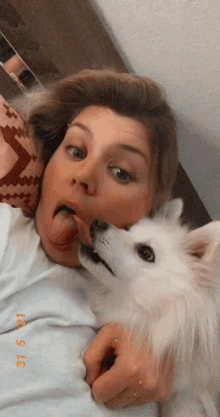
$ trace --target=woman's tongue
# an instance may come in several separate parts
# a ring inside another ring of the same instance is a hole
[[[68,242],[72,237],[72,239],[78,234],[78,230],[76,220],[74,214],[69,211],[65,209],[63,209],[56,214],[52,222],[50,229],[50,238],[54,244],[62,245],[63,244],[68,243]]]
[[[56,214],[54,218],[50,227],[50,238],[53,243],[59,245],[64,245],[70,243],[79,233],[79,237],[82,242],[89,245],[92,245],[92,242],[89,229],[85,222],[81,220],[78,216],[74,214],[70,211],[63,209]]]

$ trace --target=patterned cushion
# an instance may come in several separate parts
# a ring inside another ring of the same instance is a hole
[[[20,207],[26,215],[33,215],[35,209],[38,201],[38,194],[44,168],[43,163],[37,157],[37,153],[34,145],[28,134],[26,122],[22,118],[5,100],[1,95],[0,97],[0,202],[4,202],[14,207]]]

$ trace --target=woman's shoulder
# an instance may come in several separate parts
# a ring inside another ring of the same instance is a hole
[[[1,214],[8,213],[16,213],[16,215],[20,215],[18,214],[23,212],[22,211],[20,208],[14,207],[9,204],[4,202],[0,202],[0,212]]]
[[[0,202],[0,274],[3,266],[2,262],[7,258],[10,264],[9,259],[16,259],[18,253],[23,253],[26,246],[30,249],[30,241],[32,245],[32,243],[39,239],[34,226],[33,219],[25,217],[21,209],[13,207],[6,203]]]
[[[13,207],[10,205],[6,203],[2,202],[0,202],[0,226],[1,236],[3,236],[3,231],[5,231],[5,233],[9,233],[9,232],[14,226],[18,221],[26,222],[30,221],[30,219],[25,217],[21,209],[19,208]]]
[[[12,207],[12,206],[6,203],[2,202],[0,202],[0,223],[1,225],[6,222],[6,218],[7,219],[11,222],[16,221],[20,216],[24,216],[21,209],[19,208]]]
[[[0,205],[0,265],[4,254],[9,241],[9,238],[10,232],[17,220],[21,212],[21,210],[12,207],[6,203],[1,202]]]

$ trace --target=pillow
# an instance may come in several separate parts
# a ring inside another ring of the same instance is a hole
[[[38,202],[39,190],[43,174],[44,168],[43,162],[37,156],[37,152],[33,142],[28,134],[27,124],[24,120],[8,103],[0,94],[0,202],[4,202],[14,207],[19,207],[28,216],[32,216],[36,208]]]

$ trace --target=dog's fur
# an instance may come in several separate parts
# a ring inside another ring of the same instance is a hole
[[[180,219],[183,207],[182,199],[170,201],[153,219],[145,218],[128,230],[119,229],[109,224],[103,230],[98,227],[93,229],[92,236],[94,247],[99,256],[89,256],[86,247],[82,245],[79,251],[80,261],[87,271],[88,289],[93,307],[101,326],[110,322],[123,324],[124,328],[139,337],[140,344],[147,337],[157,357],[161,362],[166,357],[175,360],[176,370],[173,391],[179,395],[168,402],[164,410],[164,416],[170,409],[174,417],[204,416],[203,409],[208,417],[215,417],[219,415],[216,408],[216,394],[220,387],[219,357],[220,283],[219,275],[220,267],[219,255],[220,235],[220,221],[214,221],[196,230],[192,230],[186,225],[182,225]],[[106,262],[113,272],[111,273],[100,258]]]

